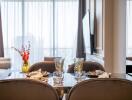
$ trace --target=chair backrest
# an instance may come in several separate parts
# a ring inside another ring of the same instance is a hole
[[[71,90],[68,95],[67,100],[132,100],[132,81],[127,80],[123,79],[115,79],[109,78],[107,79],[93,79],[84,81],[79,83],[71,89]]]
[[[44,57],[44,61],[48,62],[49,61],[54,61],[55,63],[56,59],[61,59],[62,61],[62,68],[64,65],[64,61],[65,59],[61,57]]]
[[[28,69],[29,72],[34,71],[40,69],[43,71],[46,71],[52,73],[55,71],[55,62],[53,61],[44,61],[42,62],[38,62],[30,66],[29,71]]]
[[[58,96],[55,90],[50,85],[46,84],[43,83],[38,81],[25,79],[13,79],[11,80],[1,80],[0,83],[0,99],[3,100],[58,100]]]
[[[126,57],[126,60],[128,60],[132,61],[132,57]]]
[[[91,71],[100,70],[105,71],[104,67],[99,63],[97,62],[90,61],[87,61],[83,62],[83,71],[87,71],[85,72]],[[75,64],[70,65],[67,67],[69,67],[67,72],[70,73],[74,73],[74,68]]]
[[[7,69],[11,68],[11,59],[9,58],[0,57],[0,69]]]
[[[60,57],[44,57],[44,61],[53,61],[57,58],[62,58]]]

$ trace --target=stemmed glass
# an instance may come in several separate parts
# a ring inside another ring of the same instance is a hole
[[[84,58],[75,58],[74,61],[75,65],[74,70],[75,73],[82,73],[83,66]]]
[[[83,65],[84,59],[82,58],[75,58],[74,61],[75,65],[74,70],[75,78],[77,81],[78,82],[79,82],[85,79],[85,72],[83,70]]]

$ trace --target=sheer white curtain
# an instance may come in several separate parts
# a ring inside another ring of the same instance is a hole
[[[3,34],[4,44],[5,56],[7,57],[11,57],[14,64],[20,65],[20,66],[13,66],[13,68],[17,70],[21,68],[20,64],[21,58],[19,54],[10,48],[13,46],[20,49],[22,45],[22,44],[26,44],[29,40],[31,44],[30,61],[31,64],[38,61],[42,61],[45,55],[46,56],[59,56],[67,58],[71,58],[75,57],[75,45],[76,41],[75,41],[77,33],[78,17],[78,0],[2,0],[1,2],[2,22]]]
[[[55,23],[54,21],[55,27],[54,25],[55,31],[55,56],[61,56],[65,57],[66,60],[70,60],[72,59],[67,59],[72,57],[72,58],[76,56],[76,38],[77,34],[78,18],[78,4],[79,0],[55,0],[58,2],[55,2],[55,10],[54,8],[55,14]]]
[[[126,43],[127,47],[127,51],[126,49],[127,53],[127,56],[132,56],[132,0],[127,0],[127,17],[126,15],[127,19],[127,26],[126,24],[127,28],[126,26],[127,30],[127,40],[126,38],[127,42],[126,40],[127,45]]]

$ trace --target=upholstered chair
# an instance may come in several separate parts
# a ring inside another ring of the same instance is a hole
[[[87,71],[85,72],[91,71],[100,70],[105,71],[104,67],[102,66],[104,65],[99,64],[101,63],[90,61],[84,61],[83,64],[83,71]],[[70,73],[74,73],[74,68],[75,64],[71,64],[73,65],[69,65],[68,68],[67,72]]]
[[[44,61],[53,61],[57,58],[62,58],[60,57],[44,57]]]
[[[26,79],[13,79],[9,80],[0,80],[0,100],[59,100],[58,97],[58,96],[55,90],[54,89],[54,88],[47,84],[43,83],[39,81],[32,80]]]
[[[132,57],[126,57],[126,60],[128,60],[132,61]]]
[[[42,61],[44,62],[40,62],[34,63],[34,64],[30,66],[29,71],[29,72],[38,70],[39,69],[43,70],[41,71],[46,71],[52,73],[55,71],[55,62],[53,61]]]
[[[74,86],[70,91],[67,97],[67,100],[132,100],[132,81],[131,81],[124,79],[117,79],[109,78],[106,78],[102,79],[92,79],[84,81],[81,82]]]

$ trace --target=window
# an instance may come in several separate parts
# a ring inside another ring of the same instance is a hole
[[[132,0],[127,0],[127,19],[126,17],[127,21],[127,28],[126,26],[127,34],[127,40],[126,38],[127,42],[126,40],[127,45],[126,43],[127,47],[127,54],[125,55],[130,56],[132,56]]]
[[[18,56],[20,55],[10,48],[14,46],[17,48],[21,48],[22,44],[26,44],[29,40],[31,44],[30,61],[31,64],[38,61],[42,61],[45,55],[46,56],[58,56],[65,57],[65,59],[75,57],[75,47],[77,31],[78,19],[78,0],[2,0],[1,2],[2,22],[3,34],[4,40],[4,44],[5,56],[7,57],[11,57],[14,64],[14,62],[16,63],[21,61],[21,57]],[[16,66],[15,69],[20,68],[19,66]]]

